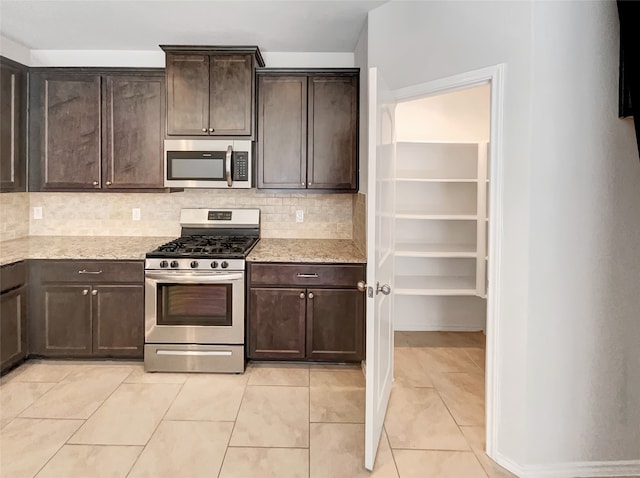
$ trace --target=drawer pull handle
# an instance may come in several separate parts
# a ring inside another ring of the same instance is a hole
[[[318,278],[318,274],[316,273],[310,273],[312,274],[306,273],[297,273],[297,277],[300,278]]]
[[[97,275],[102,273],[102,270],[98,271],[88,271],[84,269],[77,272],[80,274],[90,274]]]

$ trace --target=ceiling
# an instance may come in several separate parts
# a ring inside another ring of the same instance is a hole
[[[238,0],[212,1],[139,0],[135,1],[105,0],[62,1],[54,0],[0,0],[0,33],[5,37],[34,50],[157,50],[159,44],[204,45],[258,45],[263,52],[353,52],[368,12],[388,1],[355,0],[331,1],[298,0],[278,1],[265,0],[251,1]]]

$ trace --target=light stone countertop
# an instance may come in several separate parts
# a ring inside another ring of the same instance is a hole
[[[259,242],[247,257],[247,261],[258,262],[288,262],[343,263],[366,263],[366,255],[360,251],[352,240],[336,239],[287,239],[261,238]]]
[[[0,266],[27,259],[131,260],[143,260],[146,253],[152,251],[160,245],[175,239],[175,237],[102,236],[30,236],[12,240],[0,242]],[[261,262],[367,263],[365,254],[356,247],[354,241],[341,239],[287,239],[262,238],[247,258],[248,261]]]
[[[104,236],[29,236],[12,240],[0,242],[0,265],[8,264],[22,260],[31,259],[72,259],[125,260],[143,260],[146,253],[171,240],[176,237]]]

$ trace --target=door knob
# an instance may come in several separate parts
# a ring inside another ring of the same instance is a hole
[[[387,284],[385,284],[381,286],[377,282],[376,289],[376,294],[381,292],[384,295],[389,295],[391,291],[391,287]]]
[[[362,292],[366,291],[367,285],[365,281],[358,281],[357,284],[357,289]]]

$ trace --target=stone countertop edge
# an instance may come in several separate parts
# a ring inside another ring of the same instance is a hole
[[[0,242],[0,265],[5,265],[29,259],[59,259],[82,260],[144,260],[146,253],[171,240],[176,237],[122,236],[27,236],[25,237]]]
[[[363,264],[367,262],[365,254],[358,248],[353,240],[349,239],[297,239],[275,238],[262,238],[247,257],[247,261],[252,262],[304,262],[327,263],[346,263]]]

